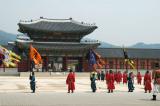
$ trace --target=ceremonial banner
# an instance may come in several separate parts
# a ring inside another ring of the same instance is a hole
[[[35,48],[31,45],[30,46],[30,58],[33,62],[34,60],[35,65],[38,65],[42,63],[42,59],[41,56]]]
[[[16,67],[17,64],[15,63],[20,62],[21,57],[15,53],[10,50],[8,50],[5,48],[1,46],[0,47],[0,54],[3,55],[3,59],[2,57],[1,60],[6,67]]]
[[[127,63],[132,67],[130,68],[135,69],[135,65],[134,61],[129,58],[128,55],[127,51],[123,48],[124,59],[125,63]]]
[[[102,60],[100,55],[92,50],[89,50],[89,51],[86,56],[87,59],[90,67],[92,67],[95,71],[96,69],[97,68],[103,68],[103,65],[105,65],[105,62]]]

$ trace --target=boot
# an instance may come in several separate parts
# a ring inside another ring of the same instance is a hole
[[[153,99],[151,100],[156,100],[156,95],[153,95]]]
[[[113,90],[111,90],[111,93],[113,93]]]

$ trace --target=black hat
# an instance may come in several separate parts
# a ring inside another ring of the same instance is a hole
[[[71,68],[70,71],[71,72],[73,72]]]
[[[34,72],[32,70],[32,75],[34,75]]]

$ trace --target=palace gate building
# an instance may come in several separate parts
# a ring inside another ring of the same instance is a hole
[[[37,20],[25,21],[20,21],[18,24],[19,28],[18,31],[30,37],[31,40],[33,40],[32,44],[38,51],[41,55],[43,60],[42,71],[50,71],[48,70],[57,71],[66,71],[70,68],[74,69],[76,71],[80,72],[84,71],[88,71],[85,57],[89,49],[95,49],[101,44],[97,41],[82,41],[82,38],[87,35],[93,32],[98,27],[94,24],[89,24],[82,22],[78,22],[72,19],[73,18],[65,19],[49,19],[41,17]],[[28,57],[28,55],[26,59],[24,56],[22,60],[18,65],[18,70],[22,72],[23,71],[30,71],[30,62]],[[24,49],[28,48],[26,47],[22,50],[25,51],[27,55],[30,51]],[[23,48],[22,45],[17,43],[18,48]]]

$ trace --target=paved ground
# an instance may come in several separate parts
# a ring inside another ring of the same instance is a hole
[[[90,87],[90,82],[88,77],[81,77],[76,79],[76,89],[75,93],[71,94],[65,93],[67,92],[67,88],[65,84],[65,78],[63,77],[57,77],[53,78],[53,77],[40,78],[36,78],[37,82],[37,90],[35,94],[31,93],[30,94],[29,81],[28,77],[0,77],[0,106],[111,106],[109,105],[118,106],[149,106],[159,106],[160,104],[160,93],[158,96],[157,101],[151,101],[152,94],[147,93],[144,93],[143,87],[144,86],[135,84],[136,90],[132,93],[128,93],[127,90],[127,85],[122,85],[124,84],[117,85],[116,83],[116,88],[115,92],[111,94],[107,93],[105,82],[102,82],[98,81],[97,84],[98,89],[96,93],[92,93]]]

